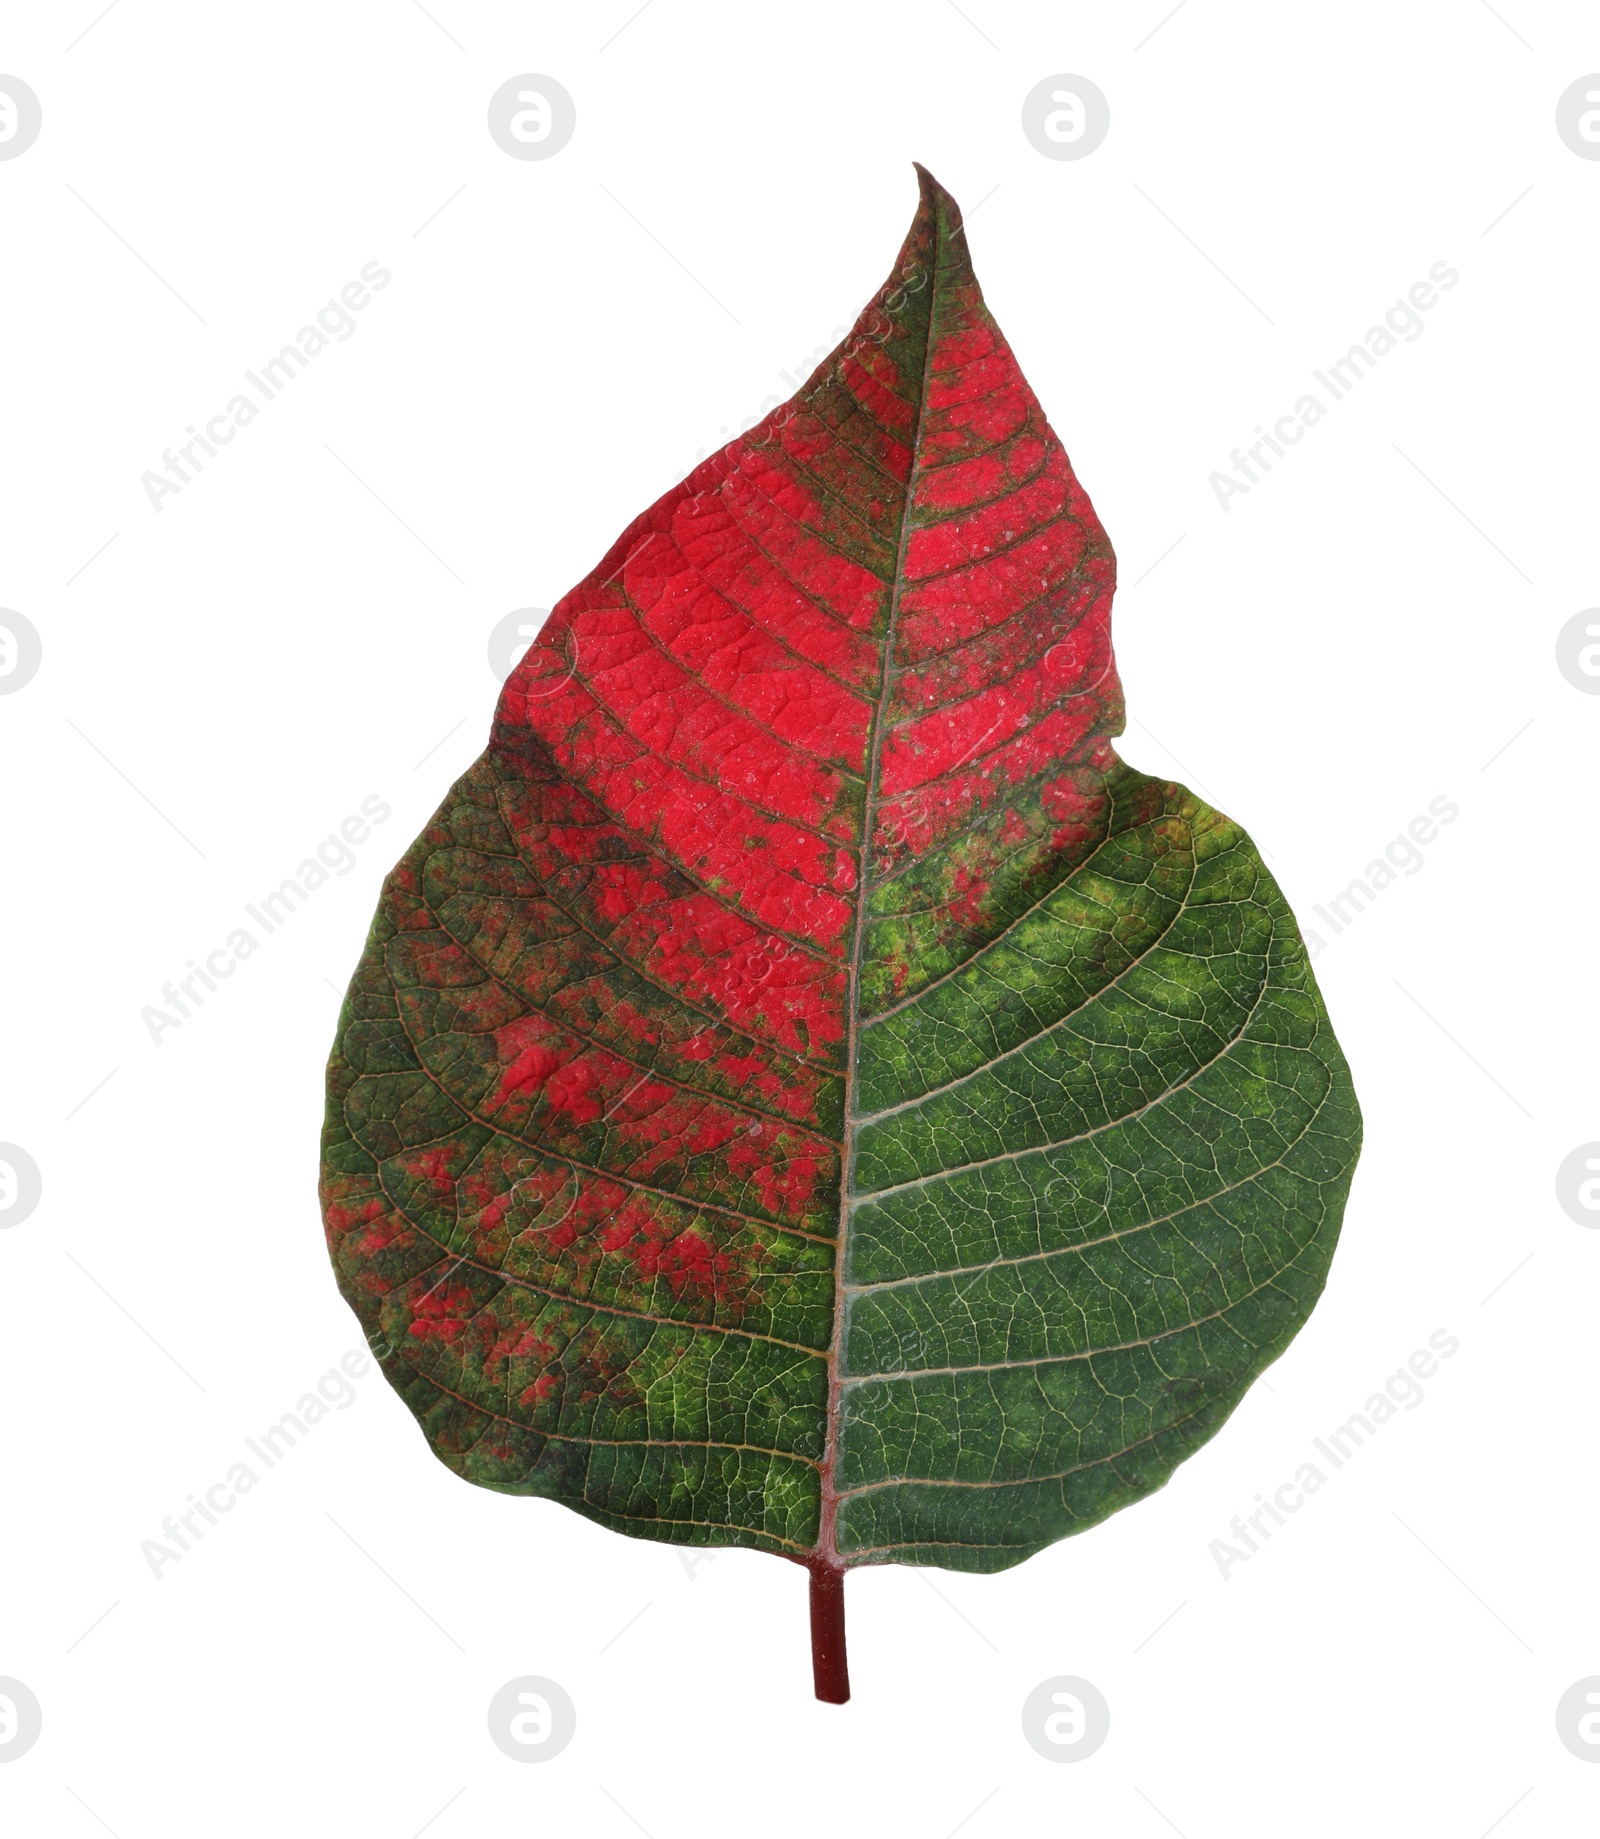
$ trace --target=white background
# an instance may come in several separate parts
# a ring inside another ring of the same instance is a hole
[[[1557,1742],[1556,1699],[1600,1664],[1594,1573],[1594,1274],[1600,1243],[1556,1205],[1556,1165],[1600,1130],[1594,1082],[1595,700],[1557,673],[1556,632],[1600,596],[1594,574],[1596,209],[1600,172],[1556,136],[1556,96],[1600,63],[1593,9],[1546,0],[1437,0],[1098,6],[890,0],[570,7],[448,0],[230,6],[121,0],[88,31],[98,0],[9,9],[0,65],[39,92],[44,132],[0,177],[5,365],[1,597],[44,635],[39,676],[0,705],[8,838],[1,1133],[39,1161],[44,1201],[1,1240],[5,1430],[0,1665],[43,1703],[42,1740],[0,1773],[0,1824],[17,1835],[711,1833],[915,1835],[1402,1832],[1518,1838],[1590,1830],[1600,1777]],[[1251,829],[1321,951],[1316,965],[1364,1106],[1368,1136],[1326,1296],[1291,1351],[1159,1496],[997,1578],[893,1568],[850,1577],[851,1705],[811,1701],[803,1572],[766,1556],[723,1552],[691,1574],[673,1548],[618,1538],[552,1504],[492,1496],[450,1476],[377,1374],[158,1580],[139,1549],[360,1339],[326,1264],[314,1194],[323,1058],[383,875],[484,740],[496,691],[484,645],[506,611],[554,603],[634,514],[804,372],[886,274],[914,207],[918,157],[967,205],[978,275],[1121,555],[1115,626],[1134,764],[1184,779]],[[394,816],[199,1012],[155,1047],[139,1014],[372,793]],[[139,479],[372,260],[393,283],[191,486],[153,511]],[[1461,282],[1262,483],[1222,511],[1207,479],[1440,260]],[[1461,1341],[1426,1390],[1226,1581],[1209,1549],[1438,1328]],[[489,1744],[484,1711],[496,1687],[529,1672],[557,1678],[577,1702],[577,1739],[558,1759],[521,1768]],[[1021,1701],[1052,1674],[1088,1677],[1111,1703],[1110,1740],[1076,1767],[1053,1767],[1022,1741]],[[489,94],[523,71],[556,76],[577,101],[577,134],[552,160],[513,161],[485,130]],[[1020,131],[1022,96],[1055,72],[1090,76],[1110,98],[1110,136],[1082,162],[1041,158]],[[1338,938],[1312,914],[1441,793],[1461,816]]]

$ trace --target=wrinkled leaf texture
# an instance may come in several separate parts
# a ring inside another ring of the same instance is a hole
[[[326,1229],[340,1285],[439,1458],[475,1484],[556,1499],[618,1532],[696,1545],[742,1545],[832,1566],[896,1561],[994,1572],[1150,1493],[1215,1430],[1302,1324],[1323,1286],[1359,1144],[1359,1110],[1291,912],[1246,834],[1181,786],[1132,770],[1111,749],[1124,713],[1108,632],[1115,562],[1107,537],[977,287],[955,202],[923,172],[920,207],[890,278],[797,396],[650,506],[554,612],[501,694],[489,742],[387,880],[330,1061],[323,1177]]]

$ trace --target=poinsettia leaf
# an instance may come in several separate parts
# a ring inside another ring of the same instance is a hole
[[[503,689],[489,742],[387,881],[332,1051],[323,1160],[324,1216],[339,1283],[438,1456],[476,1484],[557,1499],[618,1532],[692,1544],[755,1546],[810,1565],[819,1694],[845,1697],[841,1577],[848,1565],[893,1561],[997,1571],[1153,1490],[1211,1434],[1303,1323],[1324,1282],[1359,1144],[1359,1110],[1292,915],[1246,834],[1183,788],[1125,766],[1111,748],[1124,714],[1109,636],[1115,557],[1091,505],[977,288],[954,201],[924,172],[919,209],[894,269],[849,336],[790,401],[643,512],[552,616]]]

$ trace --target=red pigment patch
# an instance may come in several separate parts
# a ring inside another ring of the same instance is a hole
[[[458,1149],[452,1145],[429,1148],[419,1152],[407,1159],[403,1165],[408,1176],[415,1180],[431,1183],[438,1192],[448,1192],[453,1185],[452,1162],[459,1154]]]
[[[449,1284],[425,1293],[413,1307],[409,1336],[417,1340],[453,1343],[461,1336],[473,1311],[472,1296],[466,1284]]]
[[[557,1358],[557,1348],[535,1328],[517,1323],[498,1331],[489,1350],[485,1355],[483,1368],[485,1380],[491,1384],[502,1383],[511,1360],[532,1360],[544,1364]]]

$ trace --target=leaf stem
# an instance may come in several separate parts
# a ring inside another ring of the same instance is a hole
[[[850,1699],[844,1597],[844,1568],[819,1556],[809,1560],[810,1584],[810,1617],[815,1697],[823,1703],[842,1704]]]

